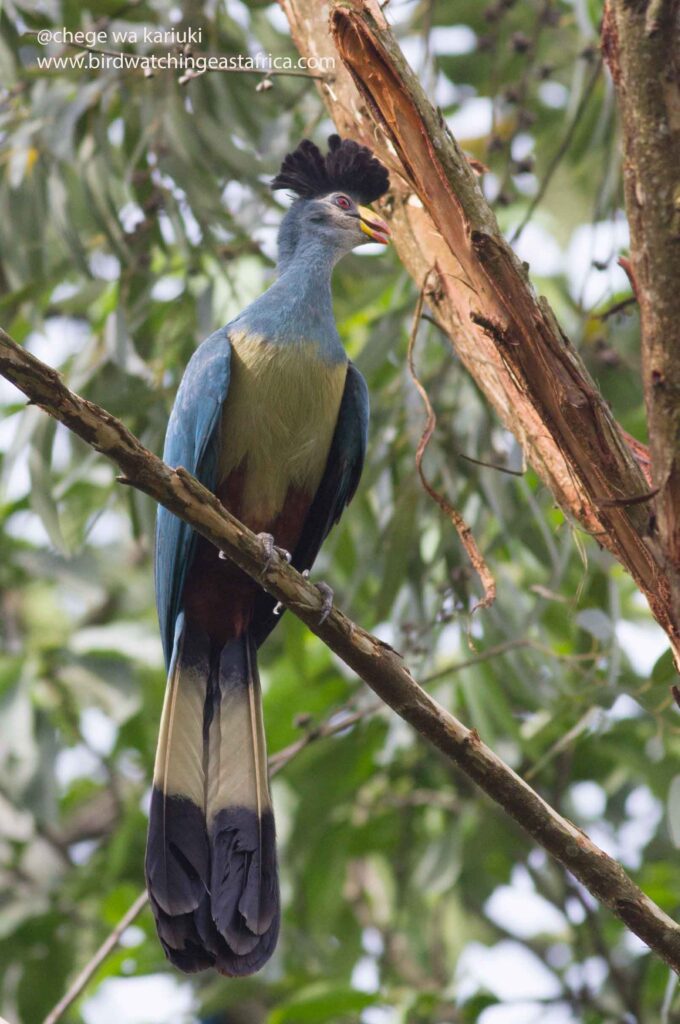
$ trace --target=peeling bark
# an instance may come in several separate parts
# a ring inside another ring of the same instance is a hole
[[[650,491],[636,457],[581,360],[561,330],[546,301],[535,296],[526,271],[503,238],[468,161],[406,63],[375,0],[341,0],[331,6],[329,33],[326,9],[315,0],[279,0],[301,54],[336,58],[333,82],[318,83],[321,95],[340,132],[372,147],[391,172],[392,194],[381,210],[389,222],[398,254],[419,288],[433,267],[439,283],[431,302],[434,315],[462,361],[505,426],[519,439],[531,464],[567,515],[577,520],[628,569],[648,601],[653,614],[668,635],[677,658],[680,654],[680,608],[673,606],[667,564],[652,532],[651,500],[639,500]]]

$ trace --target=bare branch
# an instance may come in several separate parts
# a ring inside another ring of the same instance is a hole
[[[31,400],[114,462],[129,481],[191,525],[292,611],[370,686],[377,696],[458,767],[529,834],[675,971],[680,973],[680,927],[637,886],[618,863],[595,845],[586,834],[552,808],[472,731],[437,703],[413,678],[399,653],[347,618],[337,607],[322,617],[324,598],[317,588],[276,554],[272,559],[262,541],[229,513],[210,492],[183,469],[173,470],[150,452],[112,415],[67,389],[58,373],[21,348],[0,329],[0,373],[23,391]]]
[[[63,1015],[68,1008],[80,995],[98,968],[106,959],[117,945],[124,931],[131,925],[141,912],[147,902],[147,892],[143,891],[107,937],[97,951],[77,977],[66,993],[45,1018],[43,1024],[55,1024]]]
[[[598,315],[598,319],[605,321],[611,317],[620,313],[632,306],[637,304],[637,297],[633,295],[617,302],[611,306],[601,314]]]

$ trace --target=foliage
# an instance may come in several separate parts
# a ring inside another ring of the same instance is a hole
[[[677,762],[680,740],[667,695],[673,668],[659,636],[630,581],[596,545],[566,521],[486,408],[434,325],[421,324],[416,359],[439,420],[426,460],[429,473],[465,514],[498,580],[498,600],[492,610],[470,615],[479,589],[450,525],[419,487],[413,463],[424,415],[404,359],[416,291],[393,253],[347,257],[335,274],[339,331],[369,383],[372,401],[371,445],[364,480],[352,508],[324,550],[314,573],[332,583],[340,606],[402,650],[421,679],[549,800],[622,860],[648,894],[672,915],[680,902],[674,847],[680,840]],[[285,904],[280,950],[264,973],[238,984],[203,975],[190,981],[190,1010],[141,1011],[132,979],[169,972],[146,911],[65,1019],[104,1024],[115,978],[122,987],[126,1021],[298,1024],[475,1022],[661,1020],[669,973],[523,836],[521,831],[384,710],[302,625],[285,616],[262,656],[270,753],[313,734],[274,781]],[[279,76],[259,92],[255,75],[208,73],[179,85],[177,73],[36,68],[44,49],[23,30],[179,24],[202,29],[201,49],[215,53],[273,52],[295,57],[282,13],[262,3],[187,1],[174,10],[148,1],[34,4],[7,4],[0,15],[0,318],[7,331],[61,371],[71,386],[117,414],[151,448],[158,451],[180,374],[198,341],[237,312],[272,280],[275,232],[281,209],[266,187],[282,156],[303,133],[322,139],[331,129],[309,78]],[[2,385],[0,595],[2,610],[0,669],[0,1012],[14,1024],[40,1022],[141,889],[146,803],[164,682],[153,600],[150,558],[154,511],[149,501],[115,483],[112,468]],[[600,315],[630,292],[615,264],[626,243],[612,86],[597,69],[598,0],[393,2],[386,12],[464,147],[491,167],[483,185],[511,235],[549,172],[551,181],[517,244],[624,427],[644,440],[636,314]],[[332,738],[313,739],[317,724],[358,709],[361,719]],[[516,471],[514,475],[468,461],[466,456]]]

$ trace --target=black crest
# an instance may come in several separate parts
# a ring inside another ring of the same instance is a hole
[[[296,193],[300,198],[311,199],[336,191],[347,192],[361,203],[370,203],[385,193],[389,187],[389,176],[386,169],[367,147],[334,134],[328,138],[329,151],[325,158],[312,140],[304,139],[293,152],[286,155],[279,172],[270,185],[273,190],[287,188]]]

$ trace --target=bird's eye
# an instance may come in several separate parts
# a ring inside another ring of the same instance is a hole
[[[344,195],[339,195],[341,196],[336,197],[335,202],[341,209],[346,210],[350,209],[351,205],[351,201]]]

